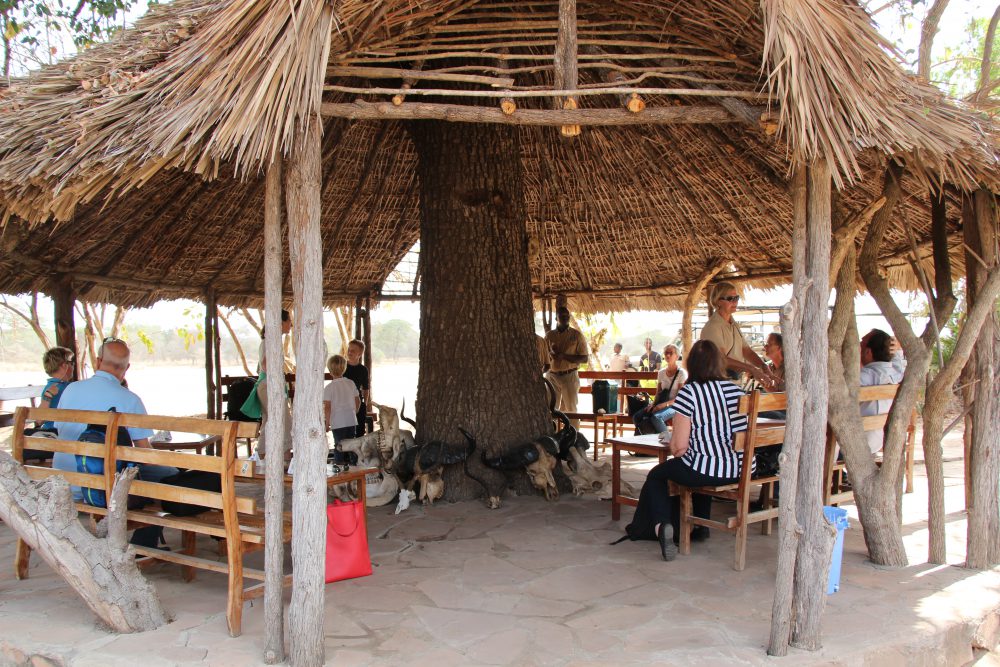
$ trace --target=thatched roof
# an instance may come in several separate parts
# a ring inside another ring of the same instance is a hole
[[[553,65],[559,25],[558,2],[307,0],[180,0],[159,7],[114,40],[13,84],[0,103],[0,208],[5,221],[0,252],[0,292],[45,289],[61,275],[76,274],[80,297],[141,304],[164,297],[199,296],[212,287],[222,303],[259,303],[262,292],[262,170],[292,144],[297,120],[317,112],[324,114],[323,231],[326,299],[330,304],[352,302],[355,295],[373,293],[418,236],[419,216],[415,153],[401,117],[476,117],[485,122],[519,122],[548,113],[566,83]],[[907,286],[908,225],[920,245],[929,237],[926,189],[931,182],[1000,190],[997,147],[986,120],[945,100],[935,89],[903,73],[856,4],[837,0],[751,0],[627,1],[578,0],[579,106],[621,124],[584,126],[579,137],[566,140],[556,127],[520,126],[535,294],[571,293],[580,309],[671,307],[708,263],[730,259],[732,274],[764,287],[788,280],[790,213],[786,184],[791,162],[822,158],[832,162],[847,210],[856,212],[876,196],[888,156],[907,163],[906,198],[885,252],[899,286]],[[635,114],[621,108],[633,91],[646,107]],[[498,110],[503,97],[518,107],[509,118]]]

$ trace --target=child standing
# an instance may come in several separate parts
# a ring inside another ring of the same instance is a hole
[[[334,379],[324,387],[324,412],[326,427],[332,430],[335,444],[339,444],[341,440],[354,437],[357,425],[357,412],[360,407],[361,403],[358,389],[353,381],[344,377],[347,366],[347,361],[342,355],[332,355],[328,361],[328,369]]]

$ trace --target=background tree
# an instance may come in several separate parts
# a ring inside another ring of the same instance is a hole
[[[105,40],[122,27],[130,9],[156,4],[156,0],[141,2],[137,0],[78,0],[68,3],[58,0],[0,0],[0,26],[3,42],[3,74],[5,78],[22,75],[29,69],[52,63],[94,43]]]

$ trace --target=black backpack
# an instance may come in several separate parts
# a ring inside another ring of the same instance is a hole
[[[255,378],[245,378],[237,381],[229,386],[226,410],[226,418],[231,421],[259,421],[261,420],[249,417],[240,410],[253,391],[256,383]]]
[[[100,474],[104,474],[104,458],[76,454],[77,472]],[[106,426],[98,424],[88,424],[78,438],[78,441],[99,444],[104,444],[106,437]],[[85,487],[81,488],[84,503],[96,507],[107,507],[106,495],[104,491]],[[117,443],[120,446],[133,446],[133,441],[126,427],[118,426]],[[128,509],[140,509],[145,503],[141,499],[129,495]],[[126,462],[120,461],[117,464],[117,472],[123,470],[126,466]],[[129,466],[137,465],[130,462]],[[108,411],[115,412],[114,408]]]
[[[161,483],[175,486],[215,492],[221,492],[221,479],[219,473],[195,470],[188,470],[163,479]],[[161,500],[161,506],[163,510],[176,516],[193,516],[212,509],[207,507],[167,500]]]

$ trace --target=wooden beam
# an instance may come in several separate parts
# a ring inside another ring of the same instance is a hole
[[[559,17],[557,39],[553,58],[554,72],[554,88],[570,91],[575,90],[578,85],[577,9],[576,0],[559,0]],[[561,99],[557,98],[553,99],[553,107],[557,109],[576,110],[578,106],[577,96],[567,95]],[[571,137],[579,135],[581,131],[580,124],[561,125],[560,131],[563,136]]]
[[[696,88],[684,88],[600,86],[571,89],[538,89],[509,91],[499,90],[425,89],[404,90],[399,88],[362,87],[337,85],[324,85],[324,92],[334,92],[361,95],[379,95],[392,96],[400,93],[423,96],[469,98],[502,98],[507,96],[521,98],[554,98],[627,94],[635,93],[646,95],[748,99],[763,103],[771,100],[771,95],[754,90],[733,91],[729,90],[715,90]]]
[[[633,113],[638,113],[644,110],[646,106],[640,95],[633,93],[627,94],[620,94],[619,99],[623,107]],[[608,84],[614,86],[622,86],[628,79],[620,70],[609,67],[601,70],[601,78]],[[583,47],[582,51],[588,55],[601,56],[605,58],[614,58],[599,47],[590,45]]]
[[[349,103],[325,103],[321,105],[321,114],[325,117],[345,118],[351,120],[441,120],[453,122],[488,123],[533,126],[610,126],[676,124],[714,124],[740,121],[721,107],[704,105],[692,106],[647,107],[643,113],[635,114],[623,109],[520,109],[509,115],[497,108],[454,104],[430,103],[403,103],[395,106],[390,102],[374,102],[357,101]],[[509,94],[512,100],[516,91],[500,91]]]
[[[411,69],[359,66],[332,66],[327,69],[327,76],[354,77],[368,79],[400,79],[413,82],[420,80],[443,81],[480,84],[496,87],[504,87],[513,85],[513,79],[506,77],[494,77],[481,75],[452,73],[433,71],[421,71],[421,68]]]

